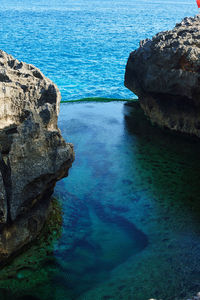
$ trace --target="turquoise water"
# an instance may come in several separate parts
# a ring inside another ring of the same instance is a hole
[[[137,47],[140,40],[152,36],[159,31],[170,29],[184,17],[194,15],[198,12],[195,0],[156,0],[150,1],[144,0],[50,0],[1,0],[0,13],[0,48],[13,55],[19,59],[33,64],[40,68],[42,72],[53,80],[59,87],[62,93],[63,100],[68,100],[88,97],[131,98],[133,94],[123,87],[123,82],[125,66],[129,53]]]
[[[59,120],[59,125],[65,138],[69,137],[76,147],[76,160],[71,170],[68,178],[57,184],[56,193],[62,198],[64,211],[63,228],[63,233],[55,251],[56,258],[70,276],[62,284],[68,286],[75,299],[148,299],[152,297],[160,299],[180,299],[199,290],[200,268],[199,258],[200,252],[200,223],[199,154],[200,146],[197,141],[193,141],[177,137],[153,127],[146,121],[141,113],[136,113],[119,101],[118,103],[107,103],[63,104]]]
[[[62,207],[62,216],[60,217],[60,208],[57,209],[56,218],[53,222],[53,229],[47,229],[45,243],[34,246],[17,258],[7,267],[0,272],[0,299],[37,300],[102,300],[106,299],[119,300],[140,300],[149,299],[182,300],[200,291],[200,217],[199,156],[200,148],[199,141],[176,136],[151,126],[137,106],[135,110],[121,102],[109,103],[83,102],[62,104],[59,123],[63,136],[75,145],[76,159],[69,173],[69,177],[57,183],[55,195],[59,200]]]
[[[51,241],[47,240],[42,247],[36,245],[14,261],[10,266],[0,272],[0,299],[86,300],[145,300],[152,298],[167,300],[179,300],[200,291],[200,219],[199,156],[200,146],[197,141],[174,136],[151,126],[145,119],[140,110],[135,110],[119,101],[107,103],[87,102],[61,104],[59,126],[66,140],[75,145],[76,159],[69,173],[69,177],[59,182],[56,187],[55,196],[59,199],[63,213],[50,234],[55,236]],[[59,1],[9,1],[1,0],[0,21],[1,48],[20,59],[36,65],[59,86],[64,101],[77,99],[102,97],[119,99],[132,98],[133,94],[123,87],[123,80],[126,61],[129,53],[137,47],[139,40],[150,37],[159,31],[171,28],[185,16],[197,14],[196,2],[191,0],[173,1],[110,1]],[[56,214],[60,215],[59,207]]]

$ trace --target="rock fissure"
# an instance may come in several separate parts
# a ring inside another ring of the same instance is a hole
[[[11,169],[9,160],[8,156],[3,156],[1,152],[0,154],[0,170],[2,177],[6,194],[6,222],[9,226],[11,223],[11,219],[10,206],[10,202],[12,198],[12,188],[11,173]],[[3,213],[1,211],[0,218],[3,217]]]

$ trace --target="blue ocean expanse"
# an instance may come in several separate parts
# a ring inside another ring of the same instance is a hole
[[[191,16],[198,13],[195,0],[180,0],[172,1],[164,0],[160,1],[156,0],[105,0],[82,0],[70,1],[62,0],[2,0],[0,7],[0,31],[1,43],[0,48],[19,59],[37,66],[42,72],[56,83],[61,91],[63,100],[71,100],[89,97],[132,98],[133,94],[126,89],[123,85],[125,65],[130,52],[137,48],[140,40],[151,37],[159,31],[170,29],[185,16]]]
[[[62,103],[58,123],[64,138],[74,144],[76,159],[67,177],[57,183],[54,194],[57,200],[53,200],[53,210],[40,238],[28,249],[0,271],[0,300],[146,300],[150,298],[168,300],[181,300],[186,299],[200,291],[200,194],[199,177],[200,163],[199,158],[200,146],[198,141],[173,135],[150,125],[139,108],[134,112],[130,106],[121,101],[107,103],[91,101]],[[136,97],[123,86],[125,67],[129,53],[138,47],[139,41],[152,36],[160,31],[170,29],[184,17],[194,15],[198,12],[195,0],[169,1],[126,1],[96,0],[86,1],[2,0],[0,7],[0,21],[1,49],[21,60],[33,64],[58,85],[64,101],[97,97],[121,99],[129,99]]]

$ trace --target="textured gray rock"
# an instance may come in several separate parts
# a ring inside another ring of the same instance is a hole
[[[49,200],[54,188],[56,181],[67,175],[69,169],[74,159],[73,144],[66,143],[62,137],[57,125],[57,121],[61,96],[58,88],[37,69],[33,66],[19,61],[2,51],[0,51],[0,262],[34,238],[41,229],[44,223],[48,212]]]
[[[159,33],[151,39],[147,39],[140,42],[140,47],[135,51],[130,54],[126,67],[125,80],[125,86],[135,93],[138,97],[141,105],[146,115],[150,118],[152,122],[164,127],[177,131],[200,137],[200,15],[193,18],[185,18],[181,23],[177,24],[173,30]]]

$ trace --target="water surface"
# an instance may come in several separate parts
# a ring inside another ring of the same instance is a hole
[[[86,103],[70,103],[62,104],[59,120],[59,125],[65,138],[75,145],[76,159],[69,173],[69,177],[57,183],[55,194],[60,203],[53,211],[53,216],[43,235],[42,241],[37,243],[0,272],[0,299],[34,299],[47,300],[120,299],[131,299],[141,300],[153,298],[169,300],[175,299],[182,300],[200,290],[200,201],[199,172],[200,167],[199,156],[200,146],[198,141],[176,136],[151,126],[140,111],[134,111],[122,102],[106,103],[90,102]]]
[[[40,0],[1,0],[0,15],[0,48],[19,59],[35,65],[47,76],[57,84],[61,91],[63,100],[69,100],[90,97],[131,98],[133,94],[123,86],[125,66],[129,53],[138,47],[140,40],[151,37],[159,31],[170,29],[185,16],[192,16],[199,12],[195,0],[178,0],[174,1],[164,0],[102,0]]]
[[[56,191],[63,200],[64,217],[63,228],[63,235],[58,245],[57,254],[62,263],[67,260],[66,268],[71,276],[69,281],[72,294],[80,293],[79,299],[147,299],[151,297],[159,297],[165,299],[179,299],[191,293],[195,293],[200,289],[199,280],[200,229],[199,162],[199,145],[197,141],[178,137],[153,127],[145,120],[142,114],[134,114],[126,118],[127,110],[122,103],[86,103],[84,104],[66,104],[62,106],[59,122],[63,135],[67,137],[74,143],[76,151],[76,160],[68,178],[57,184]],[[69,249],[64,255],[61,245]],[[72,235],[72,241],[70,246],[67,237]]]

